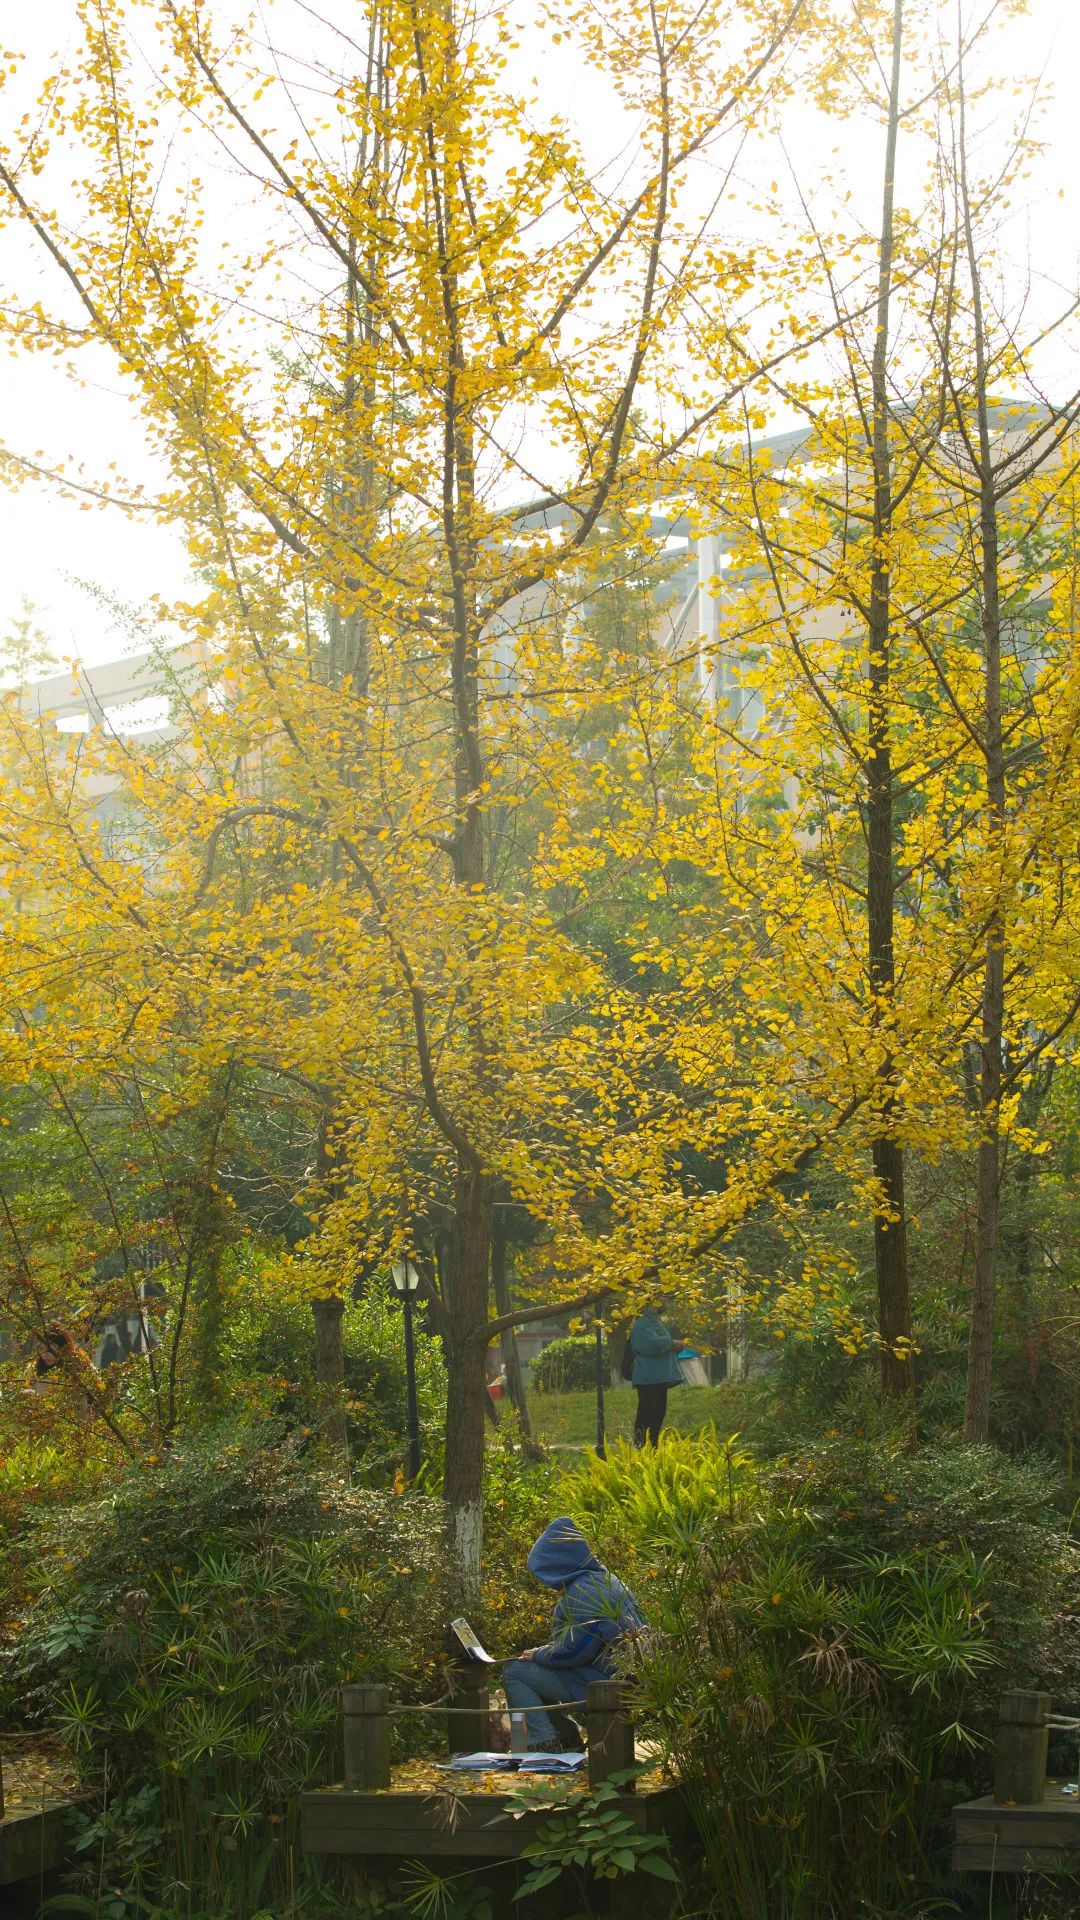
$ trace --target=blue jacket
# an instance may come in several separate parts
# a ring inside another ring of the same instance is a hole
[[[580,1529],[566,1516],[551,1521],[528,1555],[528,1570],[544,1585],[563,1589],[555,1608],[550,1643],[536,1649],[533,1658],[547,1667],[557,1668],[567,1684],[567,1698],[584,1699],[586,1684],[612,1676],[612,1648],[622,1635],[644,1625],[643,1618],[627,1588],[597,1560]]]
[[[677,1360],[677,1344],[659,1316],[653,1309],[647,1309],[632,1325],[630,1342],[634,1357],[631,1383],[636,1387],[656,1385],[668,1386],[682,1384],[682,1375]]]

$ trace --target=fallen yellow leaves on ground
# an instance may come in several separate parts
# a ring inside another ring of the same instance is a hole
[[[74,1798],[78,1791],[77,1776],[64,1757],[47,1741],[19,1742],[5,1743],[0,1758],[3,1774],[4,1811],[7,1818],[29,1814]]]

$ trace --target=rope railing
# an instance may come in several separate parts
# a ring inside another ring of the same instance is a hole
[[[393,1704],[386,1711],[393,1717],[401,1715],[475,1715],[478,1709],[472,1706],[455,1706],[438,1702],[421,1704]]]
[[[1049,1731],[1068,1733],[1080,1737],[1080,1717],[1072,1715],[1050,1712],[1047,1723]],[[1080,1738],[1078,1738],[1076,1769],[1076,1780],[1065,1783],[1060,1790],[1063,1796],[1080,1798]]]
[[[448,1727],[448,1751],[486,1751],[490,1738],[492,1707],[488,1680],[463,1673],[461,1686],[449,1704],[391,1703],[389,1688],[379,1683],[343,1686],[341,1700],[344,1723],[344,1787],[346,1791],[383,1791],[391,1786],[391,1720],[398,1716],[440,1714],[459,1724],[466,1743],[458,1748]],[[584,1715],[587,1730],[588,1776],[591,1788],[617,1774],[632,1770],[635,1758],[633,1725],[619,1682],[603,1681],[587,1685],[585,1702],[566,1702],[567,1709]],[[511,1723],[516,1715],[523,1734],[525,1710],[512,1709]]]

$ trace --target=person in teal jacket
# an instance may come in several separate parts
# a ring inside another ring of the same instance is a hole
[[[668,1387],[681,1383],[682,1376],[677,1359],[678,1344],[655,1309],[649,1307],[632,1324],[629,1343],[633,1354],[631,1381],[637,1391],[637,1407],[634,1432],[635,1444],[640,1448],[648,1441],[655,1446],[658,1442],[666,1413]]]

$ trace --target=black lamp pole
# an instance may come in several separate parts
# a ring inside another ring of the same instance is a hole
[[[394,1262],[392,1272],[394,1285],[403,1300],[406,1373],[408,1461],[410,1481],[416,1481],[421,1466],[419,1421],[416,1386],[415,1351],[413,1321],[413,1296],[418,1284],[418,1275],[411,1261],[406,1259]]]
[[[606,1438],[604,1392],[604,1346],[603,1341],[604,1331],[601,1316],[602,1303],[599,1296],[595,1303],[595,1367],[597,1427],[596,1454],[601,1459],[606,1458]]]
[[[415,1481],[420,1471],[420,1438],[416,1383],[412,1291],[406,1291],[404,1295],[404,1322],[407,1400],[407,1430],[409,1457],[409,1481]]]

